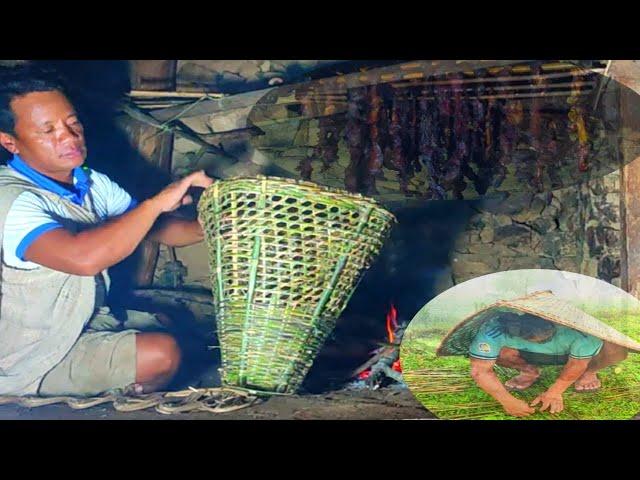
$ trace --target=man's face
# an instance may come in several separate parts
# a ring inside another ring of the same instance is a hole
[[[10,103],[15,119],[15,135],[0,132],[0,144],[12,153],[17,154],[32,167],[44,174],[55,177],[67,174],[74,168],[83,164],[87,153],[82,126],[73,107],[64,94],[57,91],[35,92],[16,98]]]

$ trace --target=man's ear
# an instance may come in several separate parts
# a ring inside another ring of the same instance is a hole
[[[16,144],[16,138],[11,135],[4,132],[0,132],[0,145],[13,154],[19,154],[18,148]]]

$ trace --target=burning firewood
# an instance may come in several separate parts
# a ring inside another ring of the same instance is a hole
[[[406,323],[399,324],[397,320],[397,308],[392,304],[387,314],[386,319],[387,341],[378,349],[371,353],[374,355],[366,362],[351,373],[350,377],[356,379],[352,386],[355,387],[366,387],[374,390],[380,387],[388,379],[403,384],[401,373],[402,371],[399,359],[399,349],[403,334],[407,326]]]

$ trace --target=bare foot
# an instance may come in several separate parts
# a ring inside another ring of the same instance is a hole
[[[521,370],[520,374],[505,382],[505,386],[508,390],[512,390],[521,391],[526,389],[536,382],[540,375],[540,373],[538,369],[534,367],[529,368],[531,369]]]
[[[595,372],[586,372],[575,382],[574,387],[575,391],[580,392],[591,392],[596,391],[601,388],[601,383]]]
[[[134,383],[129,385],[124,388],[124,394],[128,396],[132,396],[141,395],[145,393],[143,385],[138,383]]]

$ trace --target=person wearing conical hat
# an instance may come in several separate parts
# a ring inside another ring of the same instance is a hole
[[[483,323],[469,346],[469,355],[471,363],[471,376],[479,387],[500,403],[508,414],[518,417],[526,416],[535,412],[534,406],[540,405],[540,411],[547,410],[551,413],[558,413],[564,409],[562,394],[573,384],[576,391],[583,392],[594,391],[600,388],[601,382],[595,372],[622,361],[628,356],[626,348],[574,329],[551,322],[534,315],[518,312],[504,312],[500,315]],[[513,396],[509,391],[522,391],[534,384],[540,375],[540,365],[565,365],[555,382],[529,404]],[[493,370],[495,364],[518,370],[518,375],[502,384]]]

